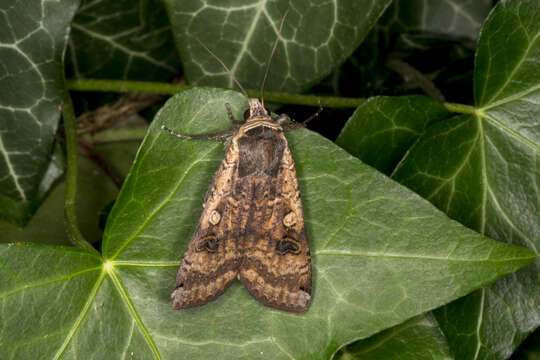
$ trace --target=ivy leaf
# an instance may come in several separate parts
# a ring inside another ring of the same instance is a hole
[[[357,108],[342,130],[336,141],[337,144],[366,163],[389,175],[410,147],[425,131],[429,125],[449,117],[450,113],[439,103],[425,96],[411,95],[412,96],[390,97],[381,96],[371,98]],[[428,359],[437,358],[445,359],[450,358],[448,346],[432,314],[428,314],[422,317],[418,317],[394,328],[389,329],[366,340],[357,342],[345,348],[341,357],[359,359],[382,359],[399,357],[420,359],[424,357]],[[418,339],[420,343],[416,343],[414,339]]]
[[[450,350],[434,316],[430,312],[428,314],[416,317],[402,324],[375,335],[365,340],[358,341],[340,351],[335,358],[337,360],[358,360],[365,359],[374,360],[395,359],[436,360],[445,360],[452,359]]]
[[[540,3],[532,1],[507,1],[498,3],[486,21],[479,40],[475,68],[475,87],[476,114],[461,116],[433,125],[410,151],[395,173],[395,178],[427,198],[452,217],[480,232],[499,240],[528,247],[537,252],[540,247],[540,224],[538,217],[540,202],[538,187],[540,172],[538,164],[540,131],[540,73],[537,65],[540,60]],[[457,358],[507,358],[524,338],[540,325],[540,261],[488,288],[447,306],[436,314]]]
[[[38,206],[45,193],[53,182],[50,178],[51,172],[59,174],[54,168],[56,164],[50,164],[54,137],[60,116],[60,108],[63,91],[63,73],[62,58],[65,48],[69,25],[78,4],[77,0],[67,0],[62,2],[46,0],[29,0],[25,1],[7,0],[2,3],[2,15],[0,19],[0,56],[2,63],[0,70],[0,120],[0,218],[19,225],[24,225]]]
[[[90,243],[95,243],[101,239],[102,231],[98,225],[100,211],[108,204],[116,198],[118,190],[109,176],[93,161],[81,155],[78,162],[78,174],[77,214],[78,222],[81,232]],[[51,190],[32,218],[24,228],[20,228],[7,223],[0,223],[0,243],[32,241],[49,244],[70,245],[71,242],[65,228],[64,210],[65,196],[65,181],[59,181]],[[94,144],[94,150],[102,159],[106,159],[111,171],[123,179],[129,170],[122,170],[133,161],[140,141],[119,141],[105,144]],[[63,160],[63,152],[59,147],[52,158]]]
[[[199,217],[204,193],[223,155],[223,144],[211,140],[182,141],[159,129],[162,124],[187,133],[210,133],[230,126],[224,104],[229,103],[238,119],[247,105],[242,95],[232,91],[200,88],[184,92],[168,100],[153,122],[108,220],[103,242],[104,262],[80,251],[53,247],[0,245],[0,275],[3,279],[0,290],[0,358],[75,358],[90,351],[97,358],[138,358],[175,359],[181,354],[187,358],[207,358],[218,353],[222,359],[273,357],[279,359],[301,358],[328,359],[344,344],[366,337],[461,296],[531,262],[535,255],[526,249],[490,240],[449,219],[423,199],[362,163],[323,137],[304,129],[286,134],[296,162],[303,199],[307,232],[312,252],[314,276],[313,300],[306,314],[292,314],[268,308],[255,301],[238,282],[216,301],[195,309],[176,311],[170,307],[170,295],[176,271]],[[32,326],[37,316],[43,320]]]
[[[198,42],[197,38],[217,55],[230,69],[244,87],[255,89],[260,86],[270,52],[284,14],[289,11],[282,33],[282,37],[272,61],[271,73],[268,78],[266,89],[296,92],[303,90],[316,83],[342,63],[361,42],[386,7],[390,4],[390,0],[350,0],[320,3],[305,1],[300,4],[283,0],[273,2],[249,0],[240,5],[227,5],[196,2],[189,0],[164,0],[172,23],[175,39],[187,80],[192,84],[209,84],[230,88],[234,87],[234,82],[217,61],[208,54]]]
[[[453,101],[461,101],[469,95],[463,88],[470,88],[472,83],[472,74],[468,74],[472,65],[476,37],[481,24],[492,6],[492,0],[481,0],[477,1],[461,0],[429,1],[395,0],[385,11],[361,44],[349,58],[322,83],[314,87],[318,92],[353,97],[368,97],[383,94],[405,95],[411,93],[412,82],[410,77],[406,77],[407,81],[403,83],[403,77],[388,69],[387,63],[388,59],[404,61],[433,80],[438,88]]]
[[[407,0],[394,1],[393,5],[396,9],[395,14],[397,14],[397,23],[400,27],[408,32],[422,32],[450,36],[456,38],[466,38],[475,40],[483,20],[487,15],[492,6],[492,0],[479,0],[475,1],[463,0],[431,1]]]
[[[413,95],[400,97],[374,97],[369,99],[358,108],[349,119],[336,140],[336,144],[344,148],[350,153],[370,165],[389,175],[403,156],[405,152],[425,130],[430,124],[448,117],[450,113],[439,103],[424,96]]]
[[[160,1],[156,0],[83,0],[72,24],[73,28],[70,40],[67,60],[68,72],[79,79],[83,77],[140,80],[168,80],[179,72],[179,60],[175,50],[171,32],[166,13]]]

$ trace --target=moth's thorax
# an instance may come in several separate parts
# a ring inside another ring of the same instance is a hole
[[[240,132],[244,134],[250,130],[259,127],[269,128],[278,131],[282,131],[282,127],[276,122],[271,118],[268,112],[263,106],[259,100],[255,98],[248,99],[250,107],[249,112],[249,116],[246,121],[241,127]]]
[[[258,118],[270,118],[268,112],[263,106],[259,100],[255,98],[249,98],[248,101],[250,109],[249,116],[247,120],[247,121],[251,121]]]
[[[246,134],[250,130],[260,127],[267,128],[278,131],[282,131],[282,126],[273,120],[269,116],[261,117],[257,117],[252,119],[248,119],[241,127],[239,133],[242,134]]]

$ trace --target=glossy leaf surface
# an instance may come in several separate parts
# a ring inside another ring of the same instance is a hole
[[[452,217],[474,229],[495,239],[528,247],[537,253],[540,246],[540,224],[538,217],[540,206],[539,180],[540,98],[540,24],[537,20],[540,15],[540,4],[536,1],[506,1],[498,4],[487,19],[480,36],[476,58],[475,77],[476,115],[465,115],[433,125],[410,152],[394,177],[427,198]],[[524,338],[540,325],[540,263],[536,260],[535,264],[492,286],[456,302],[436,313],[458,358],[491,358],[506,359]]]
[[[187,80],[193,84],[213,85],[234,88],[235,84],[219,63],[198,44],[197,38],[222,60],[245,88],[258,89],[262,80],[267,62],[283,16],[288,10],[288,14],[282,33],[282,37],[272,61],[271,71],[266,86],[266,90],[282,90],[288,92],[295,92],[306,89],[327,75],[347,58],[361,42],[386,7],[390,4],[390,0],[348,0],[336,2],[322,2],[307,0],[291,2],[287,0],[271,1],[235,1],[228,4],[218,1],[203,2],[187,0],[165,0],[179,52]]]
[[[359,106],[347,122],[336,141],[337,144],[366,163],[389,175],[393,170],[411,145],[421,136],[430,124],[450,116],[450,112],[439,103],[424,96],[405,96],[401,97],[376,97],[368,99],[365,103]]]
[[[55,164],[51,161],[54,137],[60,117],[60,107],[64,90],[62,57],[64,53],[70,23],[78,4],[76,0],[57,1],[47,0],[4,0],[1,5],[0,28],[0,58],[2,62],[0,69],[0,146],[0,219],[24,226],[53,182],[59,175]]]
[[[156,81],[161,79],[166,81],[179,73],[179,61],[174,45],[171,31],[166,12],[159,0],[83,0],[72,24],[73,29],[71,35],[67,57],[68,73],[72,76],[79,78],[97,78]]]
[[[346,347],[337,354],[335,358],[339,360],[370,360],[401,359],[434,360],[445,360],[454,359],[451,355],[450,350],[435,318],[431,313],[414,318],[402,324],[386,330],[367,339],[358,341]]]

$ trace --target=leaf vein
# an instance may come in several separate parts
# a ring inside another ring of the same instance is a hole
[[[67,336],[54,358],[54,360],[58,360],[64,353],[68,346],[72,340],[76,332],[86,317],[89,311],[90,307],[93,302],[102,283],[105,278],[105,271],[102,271],[100,275],[90,293],[88,299],[84,305],[82,310],[69,332]]]
[[[438,256],[429,256],[418,254],[405,254],[393,253],[371,252],[363,252],[335,249],[325,249],[321,250],[318,250],[312,253],[312,256],[322,256],[326,255],[335,256],[347,256],[370,257],[393,258],[411,259],[436,260],[454,262],[488,262],[495,263],[530,259],[535,258],[530,256],[524,257],[518,257],[502,259],[477,258],[473,259],[462,259]]]
[[[0,299],[6,298],[15,294],[22,291],[37,287],[44,286],[58,282],[69,280],[77,276],[93,271],[101,269],[101,267],[94,267],[70,274],[70,275],[50,280],[38,283],[23,286],[19,288],[0,294]]]
[[[529,43],[526,50],[523,55],[507,77],[504,83],[498,90],[498,91],[493,94],[487,102],[489,102],[488,103],[497,98],[501,93],[508,85],[512,80],[513,77],[527,57],[535,42],[539,37],[540,36],[540,32],[539,31]]]
[[[126,241],[123,245],[118,248],[118,249],[109,260],[114,260],[132,241],[136,238],[138,234],[144,230],[149,222],[159,213],[162,208],[170,202],[173,196],[178,190],[183,183],[187,176],[196,165],[205,160],[206,156],[214,150],[218,145],[210,147],[208,151],[200,157],[198,161],[194,161],[186,170],[171,193],[148,217],[141,225]]]
[[[161,360],[161,356],[153,339],[150,334],[146,328],[129,297],[121,281],[115,272],[113,266],[109,272],[109,273],[113,282],[121,297],[124,301],[133,318],[137,324],[148,344],[155,356],[156,360]]]

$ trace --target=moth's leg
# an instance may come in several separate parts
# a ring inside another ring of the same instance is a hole
[[[218,139],[223,137],[227,137],[233,135],[236,130],[236,127],[232,129],[227,130],[208,135],[186,135],[178,133],[162,124],[161,129],[167,132],[172,135],[182,139]]]
[[[232,110],[229,103],[225,103],[226,110],[229,118],[233,124],[236,123],[236,120],[233,115]]]
[[[283,127],[285,131],[293,130],[301,127],[305,127],[307,124],[321,113],[323,109],[321,102],[319,100],[319,109],[312,115],[302,122],[298,122],[293,124],[287,125]]]

